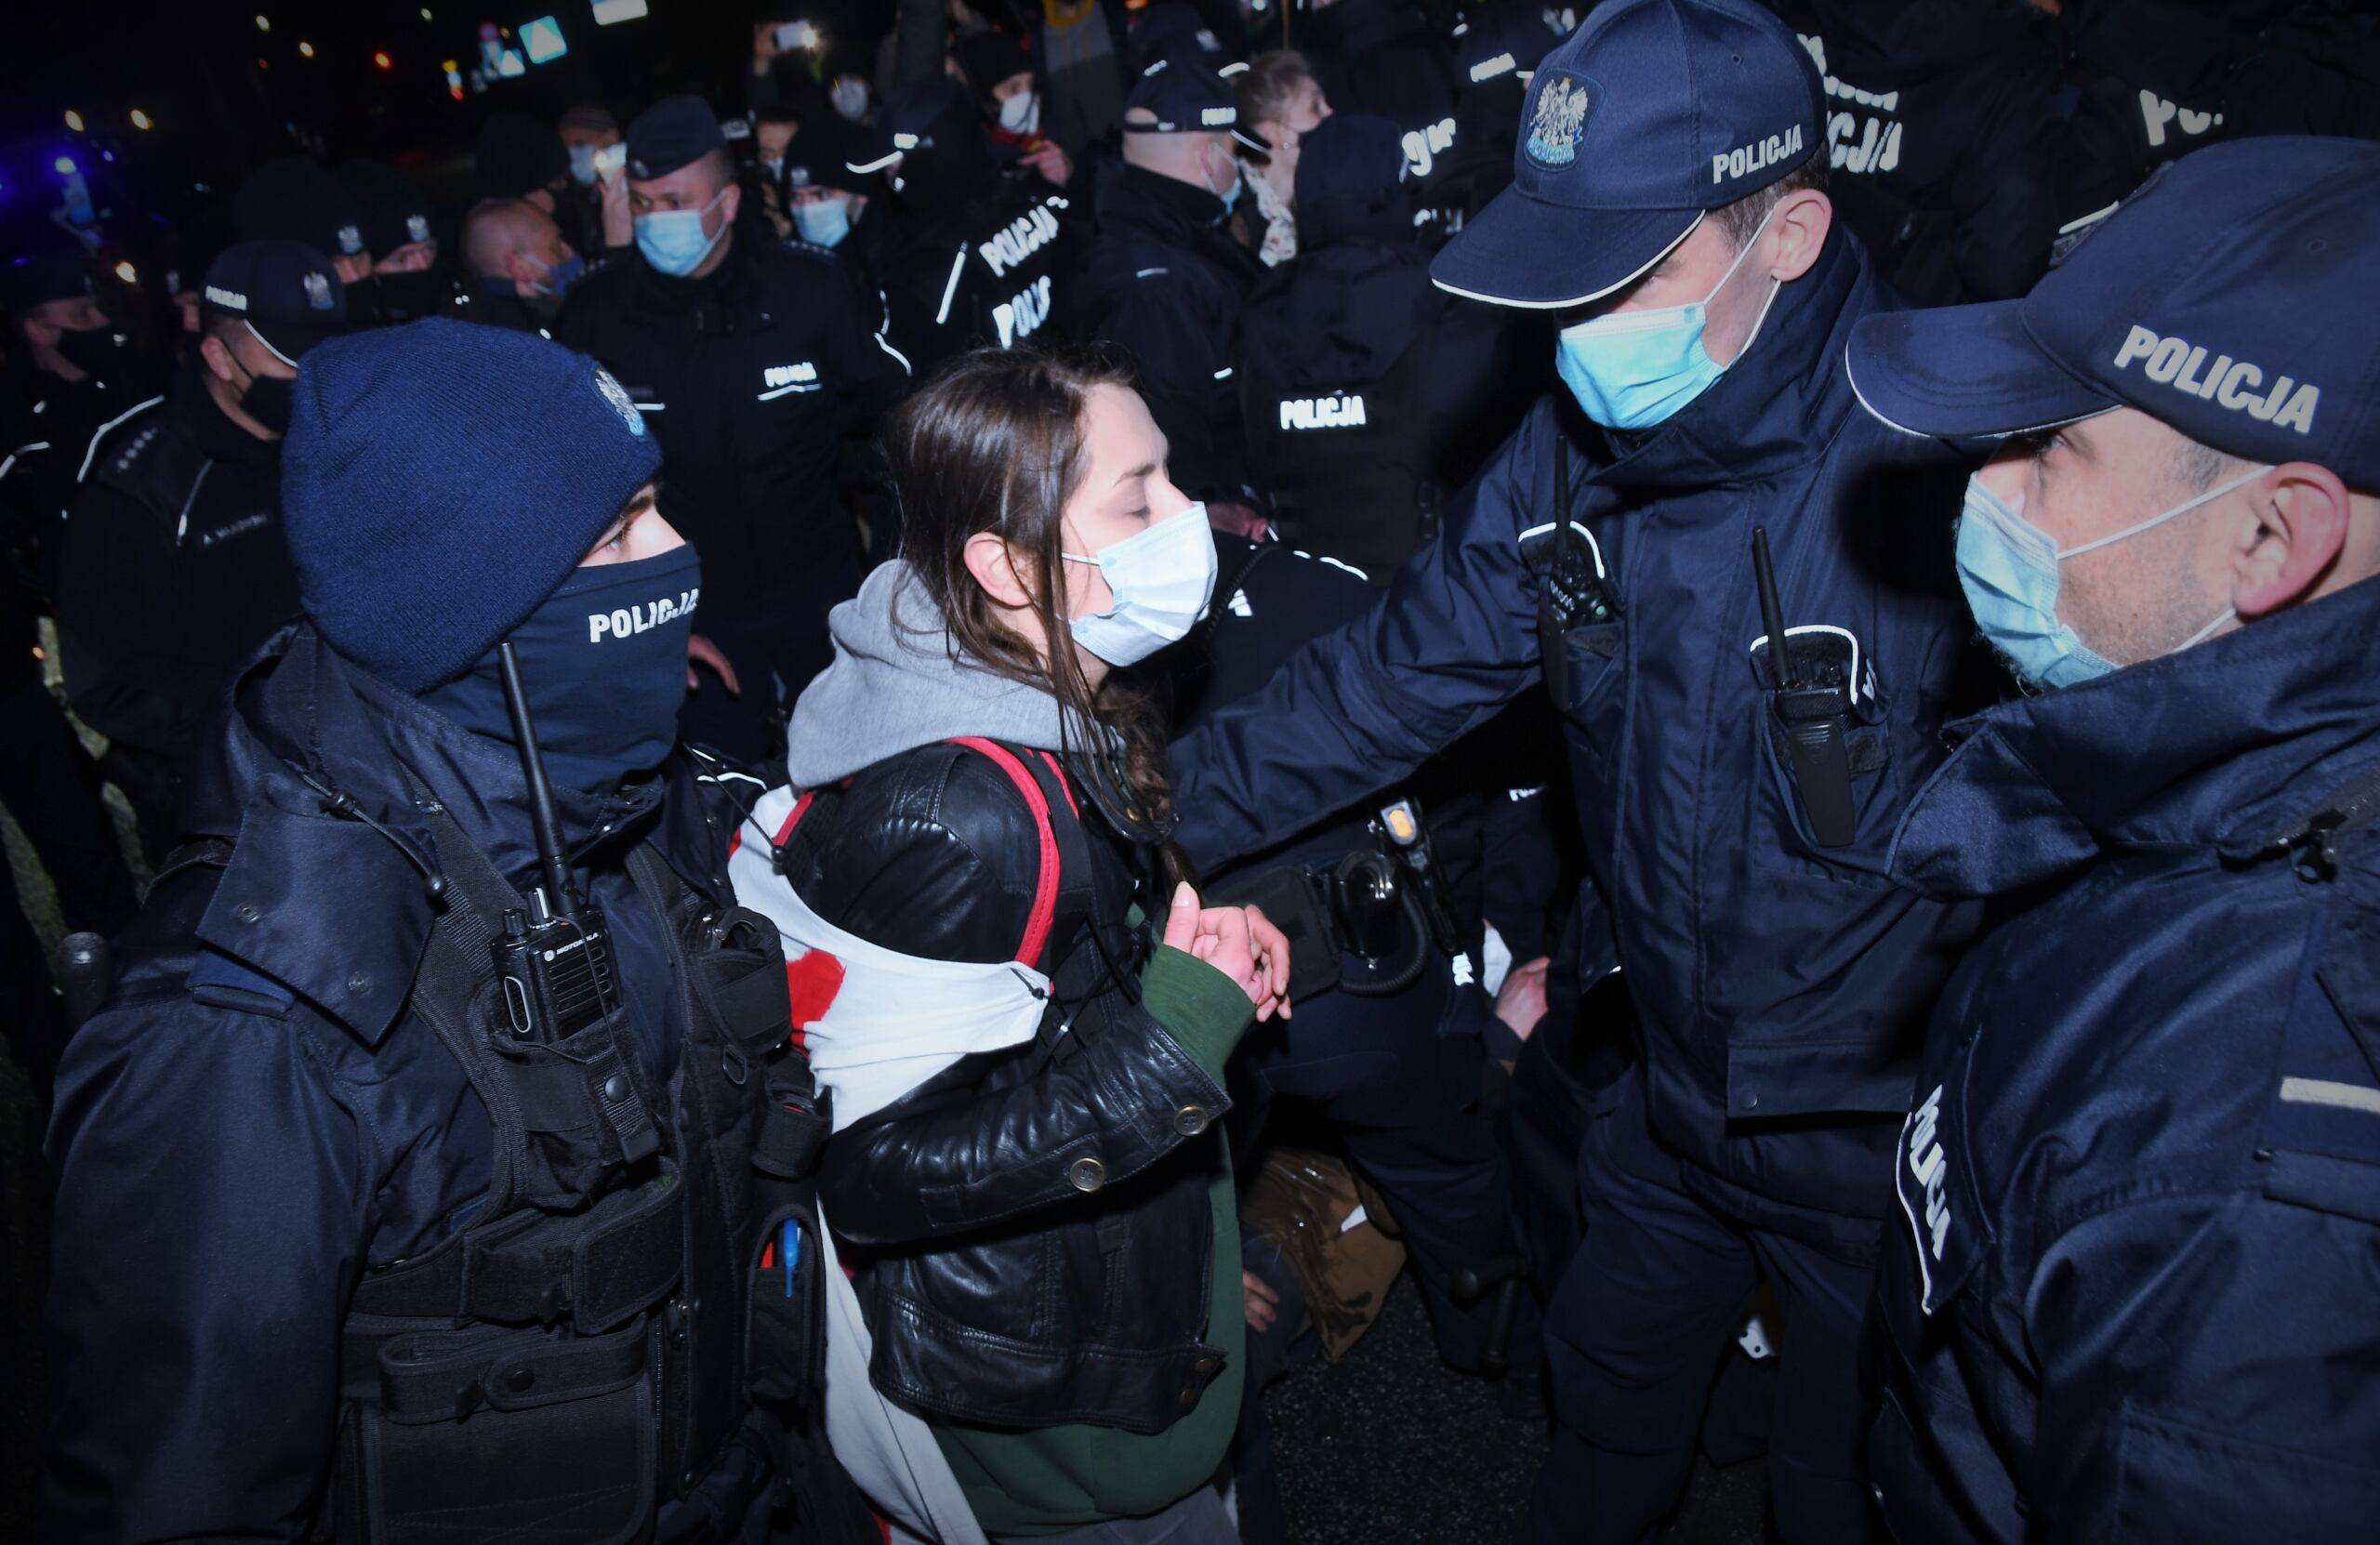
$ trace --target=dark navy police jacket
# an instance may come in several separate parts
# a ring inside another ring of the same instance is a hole
[[[2380,762],[2380,581],[2091,683],[2003,706],[1956,728],[1962,744],[1909,812],[1893,873],[1936,896],[1992,896],[2026,905],[1967,957],[1942,997],[1896,1170],[1902,1221],[1878,1271],[1887,1399],[1871,1444],[1872,1474],[1900,1540],[2369,1541],[2380,1525],[2380,825],[2347,830],[2330,866],[2295,833]]]
[[[78,1030],[63,1059],[46,1151],[58,1187],[49,1324],[54,1409],[44,1539],[300,1538],[322,1502],[338,1413],[341,1320],[361,1273],[414,1256],[451,1235],[490,1187],[494,1143],[488,1115],[456,1060],[407,1006],[433,914],[422,876],[392,843],[355,820],[331,818],[304,774],[342,791],[422,854],[430,841],[398,766],[412,770],[507,878],[531,884],[536,862],[522,773],[510,749],[477,738],[344,662],[303,625],[271,642],[235,687],[231,715],[194,772],[187,833],[237,840],[228,866],[169,870],[118,947],[118,986],[106,1010]],[[682,759],[666,777],[609,798],[557,789],[559,812],[580,881],[604,914],[649,1075],[667,1077],[683,1033],[676,983],[654,918],[623,868],[628,848],[650,838],[681,880],[723,901],[726,829],[711,827]]]
[[[1571,511],[1604,567],[1619,616],[1569,634],[1564,714],[1581,835],[1645,1026],[1653,1120],[1717,1201],[1863,1252],[1889,1206],[1889,1152],[1931,1001],[1972,928],[1971,909],[1920,899],[1888,882],[1884,854],[1906,799],[1940,759],[1939,728],[1981,702],[1948,545],[1962,476],[1930,446],[1884,428],[1859,408],[1841,366],[1846,337],[1858,318],[1893,306],[1855,242],[1836,232],[1811,271],[1778,296],[1755,343],[1699,400],[1622,455],[1549,398],[1452,504],[1445,528],[1363,618],[1294,656],[1267,691],[1228,706],[1173,748],[1183,840],[1203,865],[1267,844],[1410,770],[1540,678],[1537,576],[1522,555],[1523,535],[1554,520],[1555,440],[1569,433]],[[1815,847],[1774,735],[1750,542],[1755,524],[1767,528],[1788,624],[1812,649],[1858,647],[1858,710],[1849,741],[1858,829],[1850,847]]]

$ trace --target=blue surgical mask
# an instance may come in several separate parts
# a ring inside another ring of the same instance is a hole
[[[793,205],[793,216],[800,239],[816,245],[832,248],[848,235],[852,224],[846,200],[830,198],[800,203]]]
[[[571,286],[587,271],[587,263],[582,254],[573,253],[567,259],[549,267],[545,282],[534,287],[558,299],[563,297]]]
[[[1708,304],[1730,281],[1756,245],[1768,219],[1765,219],[1712,290],[1699,301],[1657,310],[1606,313],[1560,331],[1557,347],[1557,371],[1590,420],[1613,429],[1643,429],[1668,420],[1708,390],[1727,368],[1712,361],[1704,344]],[[1739,356],[1751,348],[1782,284],[1775,282]]]
[[[2261,467],[2124,530],[2065,549],[1975,476],[1969,479],[1957,535],[1956,565],[1962,587],[1980,629],[2022,684],[2036,690],[2071,686],[2111,672],[2119,667],[2087,646],[2056,611],[2062,561],[2144,533],[2252,482],[2268,469]],[[2204,640],[2236,614],[2228,608],[2177,646],[2184,650]]]
[[[729,228],[724,220],[719,231],[706,235],[703,226],[705,218],[728,191],[724,188],[700,209],[660,211],[635,217],[633,223],[636,244],[645,260],[656,271],[676,277],[685,277],[700,267]]]

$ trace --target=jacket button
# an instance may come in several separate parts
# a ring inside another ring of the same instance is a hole
[[[536,1377],[533,1369],[524,1366],[510,1369],[506,1380],[508,1388],[514,1393],[526,1393],[534,1387]]]
[[[1178,1134],[1186,1137],[1196,1137],[1208,1129],[1210,1121],[1210,1112],[1202,1106],[1193,1103],[1181,1106],[1174,1115],[1174,1127]]]
[[[1180,1404],[1186,1409],[1193,1407],[1197,1405],[1199,1394],[1199,1387],[1195,1384],[1184,1387],[1180,1398]]]
[[[1201,1375],[1211,1375],[1217,1370],[1218,1359],[1211,1355],[1203,1355],[1197,1359],[1194,1365],[1195,1371]]]
[[[234,910],[234,917],[243,924],[253,924],[258,920],[261,914],[258,906],[253,904],[245,903],[239,905]]]
[[[629,1091],[628,1084],[623,1074],[615,1073],[607,1078],[602,1088],[602,1095],[608,1102],[617,1103],[626,1099]]]
[[[1747,1110],[1757,1109],[1759,1103],[1759,1096],[1755,1093],[1746,1093],[1743,1098],[1744,1106]]]
[[[1106,1177],[1104,1164],[1096,1158],[1085,1156],[1075,1161],[1068,1167],[1067,1175],[1069,1182],[1077,1190],[1086,1193],[1095,1192],[1105,1183]]]
[[[347,978],[346,988],[350,994],[361,996],[369,992],[371,985],[371,979],[366,973],[357,972]]]

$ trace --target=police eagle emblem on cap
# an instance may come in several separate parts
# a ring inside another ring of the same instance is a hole
[[[407,216],[406,226],[409,243],[426,243],[430,237],[430,224],[426,217],[418,214]]]
[[[1530,159],[1548,168],[1567,167],[1576,161],[1577,150],[1592,103],[1588,81],[1567,73],[1555,73],[1539,92],[1525,148]]]
[[[641,415],[628,392],[607,370],[598,365],[594,372],[595,384],[603,397],[615,408],[633,435],[641,438],[646,434],[646,429]]]
[[[349,223],[338,228],[337,238],[343,255],[353,255],[363,251],[363,240],[358,227]]]
[[[301,277],[310,308],[319,310],[332,310],[335,303],[328,276],[317,271],[308,271]]]

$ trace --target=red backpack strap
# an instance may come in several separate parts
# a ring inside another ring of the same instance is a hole
[[[1014,960],[1030,968],[1040,957],[1052,925],[1060,882],[1060,852],[1052,825],[1049,801],[1038,781],[1016,756],[988,738],[954,736],[948,743],[978,752],[999,767],[1015,786],[1033,815],[1036,823],[1040,862],[1032,910]],[[1063,792],[1067,787],[1062,773],[1058,784]],[[1071,792],[1067,791],[1069,805],[1073,805]]]

